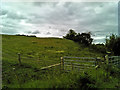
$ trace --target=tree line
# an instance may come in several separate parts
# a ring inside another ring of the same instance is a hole
[[[110,36],[109,37],[109,38],[104,39],[106,40],[105,44],[92,44],[93,40],[93,38],[91,38],[91,33],[90,32],[86,33],[76,33],[74,30],[70,29],[68,33],[64,36],[62,37],[66,39],[72,40],[80,44],[83,44],[84,46],[88,46],[93,49],[97,51],[95,52],[100,52],[105,54],[105,53],[109,51],[109,53],[110,51],[112,55],[120,55],[120,37],[118,37],[118,36],[113,34]]]

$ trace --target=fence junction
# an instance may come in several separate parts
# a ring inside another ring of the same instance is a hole
[[[60,63],[55,64],[40,68],[42,69],[40,70],[43,70],[51,68],[56,66],[60,66],[60,69],[65,71],[69,71],[74,70],[83,71],[87,69],[91,70],[92,69],[97,69],[100,65],[105,64],[111,65],[114,66],[118,66],[120,69],[120,56],[111,56],[105,55],[104,59],[101,57],[77,57],[65,56],[60,58]],[[21,56],[19,52],[18,55],[18,61],[20,66],[22,65],[21,58]]]

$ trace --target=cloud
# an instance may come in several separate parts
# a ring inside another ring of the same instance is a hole
[[[9,12],[6,10],[0,10],[0,16],[5,15]]]
[[[48,32],[47,31],[46,35],[50,35],[52,33]]]
[[[2,11],[0,14],[0,20],[1,18],[3,23],[1,24],[3,33],[8,33],[12,34],[19,33],[26,33],[38,34],[42,36],[48,35],[61,37],[62,36],[66,34],[69,29],[73,29],[77,32],[86,32],[91,31],[95,36],[96,37],[104,37],[109,34],[112,33],[117,33],[117,28],[118,30],[117,24],[118,20],[117,3],[110,2],[112,3],[104,2],[13,2],[9,3],[5,2],[7,3],[2,3]]]
[[[40,34],[40,31],[36,30],[37,31],[33,31],[32,34]]]

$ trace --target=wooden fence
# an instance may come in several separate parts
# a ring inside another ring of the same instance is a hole
[[[103,60],[102,57],[69,57],[67,56],[61,57],[61,59],[60,63],[55,64],[48,66],[40,68],[43,70],[43,69],[47,69],[52,67],[60,65],[60,67],[62,70],[66,70],[70,71],[71,70],[78,69],[79,71],[87,69],[96,69],[94,68],[98,69],[96,68],[101,65],[101,63],[109,64],[110,65],[114,65],[120,67],[120,56],[109,56],[107,54]],[[21,57],[20,53],[18,53],[18,57],[19,65],[21,66],[22,65],[21,61]]]
[[[78,71],[82,71],[86,69],[94,69],[98,67],[100,59],[98,56],[98,58],[90,57],[70,57],[64,56],[66,57],[61,57],[61,69],[67,71],[73,70],[76,69],[74,70],[78,69]]]
[[[87,69],[95,69],[96,68],[97,70],[98,66],[99,66],[103,63],[105,63],[113,66],[114,65],[120,67],[120,56],[110,56],[106,55],[104,60],[101,59],[103,58],[99,57],[72,57],[64,56],[66,57],[61,57],[61,69],[66,71],[75,70],[73,69],[78,69],[80,71]],[[105,62],[102,62],[103,60]]]
[[[119,66],[120,68],[120,56],[108,56],[108,64],[111,65]]]

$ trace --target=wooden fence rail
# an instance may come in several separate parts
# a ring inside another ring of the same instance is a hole
[[[70,70],[70,68],[73,70],[77,68],[80,69],[84,70],[83,69],[83,68],[87,69],[96,68],[102,64],[100,63],[103,63],[111,65],[119,66],[120,68],[120,56],[111,56],[105,55],[104,59],[101,58],[103,57],[73,57],[65,56],[60,58],[60,63],[55,64],[48,66],[40,68],[43,70],[43,69],[47,69],[55,66],[59,66],[60,65],[61,70],[65,70],[67,66]],[[21,59],[21,55],[22,54],[18,53],[18,60],[20,67],[22,64]],[[22,58],[24,58],[23,55]],[[51,61],[50,59],[49,62]]]
[[[61,57],[61,68],[62,70],[70,69],[74,70],[72,69],[77,68],[80,70],[81,68],[81,70],[95,68],[96,65],[98,65],[98,62],[100,58],[88,57],[73,57],[63,56],[65,57]],[[69,71],[70,71],[71,70],[69,70]]]
[[[120,66],[120,56],[109,56],[108,59],[108,64],[117,65],[115,66]]]

